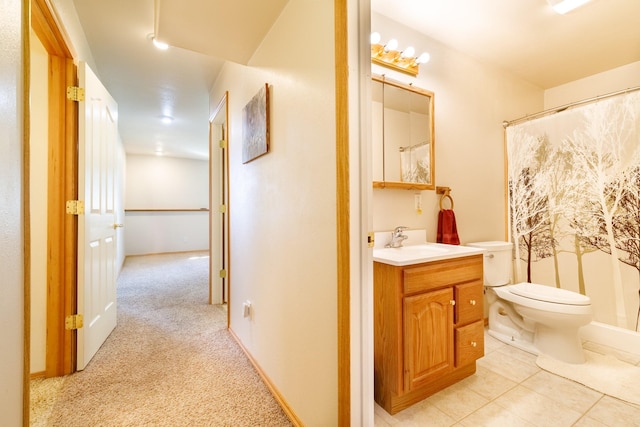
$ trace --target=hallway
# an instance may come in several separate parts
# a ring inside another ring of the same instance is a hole
[[[292,425],[226,327],[226,307],[208,304],[208,254],[204,252],[183,253],[128,257],[118,281],[118,325],[85,370],[66,377],[32,381],[31,426],[137,426],[142,425],[165,426],[287,426]]]

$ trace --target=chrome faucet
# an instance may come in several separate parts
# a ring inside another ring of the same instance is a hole
[[[392,237],[389,243],[384,246],[390,248],[397,248],[402,247],[402,242],[408,238],[405,234],[404,236],[403,231],[408,229],[408,227],[402,226],[397,226],[392,233]]]

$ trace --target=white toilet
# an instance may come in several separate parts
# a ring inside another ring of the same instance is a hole
[[[521,283],[510,285],[512,265],[512,242],[489,241],[466,244],[470,246],[485,249],[484,262],[484,277],[485,291],[489,313],[489,334],[502,341],[534,354],[543,353],[556,359],[570,363],[584,363],[585,359],[578,330],[592,321],[592,308],[590,298],[578,293],[549,286],[530,283]]]

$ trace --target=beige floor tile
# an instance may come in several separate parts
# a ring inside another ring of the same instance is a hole
[[[484,345],[485,351],[485,355],[497,350],[498,350],[508,345],[488,334],[485,329],[484,339],[485,339]]]
[[[386,427],[387,425],[392,426],[396,424],[397,420],[379,405],[376,403],[374,403],[374,414],[376,418],[376,423],[379,418],[380,421],[385,423],[380,425],[382,427]],[[378,426],[378,424],[375,425]]]
[[[601,400],[596,403],[592,409],[588,411],[586,415],[590,418],[599,422],[607,426],[616,427],[623,426],[627,427],[640,426],[640,407],[619,400],[609,396],[604,396]]]
[[[489,400],[472,390],[463,383],[459,382],[429,397],[426,401],[448,415],[456,421],[460,420],[483,406],[489,402]]]
[[[451,426],[455,423],[454,419],[443,412],[433,405],[423,401],[394,415],[394,418],[399,421],[394,427],[423,427],[427,426],[432,427],[447,427]]]
[[[493,371],[482,366],[477,366],[476,374],[473,375],[461,381],[461,383],[482,396],[490,400],[494,399],[517,385],[517,383]]]
[[[535,356],[529,354],[518,349],[508,346],[502,348],[493,352],[477,361],[477,365],[490,370],[511,380],[520,383],[541,370],[535,364]]]
[[[459,422],[459,426],[472,427],[476,427],[480,426],[487,427],[536,427],[536,426],[521,418],[515,414],[494,403],[490,403],[465,418]]]
[[[389,424],[381,417],[376,413],[374,415],[374,427],[390,427],[391,425]]]
[[[540,371],[520,384],[544,396],[558,396],[557,400],[567,407],[582,413],[590,409],[598,400],[602,398],[603,394],[593,390],[581,384],[553,374],[545,371]]]
[[[500,341],[485,333],[485,356],[477,361],[477,373],[403,411],[392,416],[375,404],[375,427],[445,427],[607,427],[640,427],[640,406],[630,404],[600,393],[569,380],[540,369],[535,363],[537,356],[523,351]],[[614,352],[619,359],[631,363],[640,364],[640,356],[626,353]],[[603,354],[613,354],[610,348],[586,342],[584,348]]]
[[[548,397],[520,385],[494,400],[496,403],[516,415],[537,426],[552,427],[567,427],[571,426],[580,419],[583,413],[576,411],[565,406],[558,402],[559,396]]]
[[[575,423],[573,427],[607,427],[607,425],[600,422],[592,418],[587,416],[583,416],[577,423]]]

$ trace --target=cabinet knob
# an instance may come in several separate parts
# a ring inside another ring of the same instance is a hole
[[[476,300],[473,299],[469,301],[470,305],[475,306],[476,304]]]
[[[472,341],[471,344],[472,347],[477,347],[477,343],[476,341]]]
[[[455,306],[456,303],[455,300],[450,300],[450,305]]]

